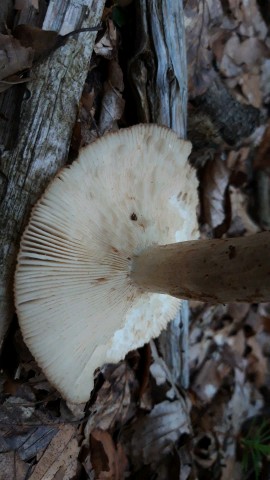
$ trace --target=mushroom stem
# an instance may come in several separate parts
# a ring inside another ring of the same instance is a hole
[[[133,259],[131,279],[138,287],[146,291],[166,294],[183,299],[192,299],[216,303],[243,302],[263,302],[270,301],[270,232],[264,232],[246,237],[208,240],[199,240],[151,247],[146,249]]]

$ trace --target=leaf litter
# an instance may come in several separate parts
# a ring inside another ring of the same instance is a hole
[[[189,389],[184,391],[173,378],[155,343],[130,355],[117,365],[106,365],[96,377],[95,390],[89,404],[76,407],[65,403],[48,383],[18,336],[13,347],[16,353],[16,368],[5,367],[1,376],[0,435],[0,479],[65,480],[80,478],[121,480],[125,478],[193,480],[197,479],[236,480],[256,477],[256,472],[267,471],[268,456],[256,456],[256,446],[250,444],[250,431],[256,439],[268,420],[270,343],[270,304],[247,305],[235,304],[214,306],[190,301]],[[259,231],[262,226],[253,212],[258,206],[253,188],[254,171],[262,171],[269,176],[268,148],[269,127],[264,120],[269,103],[269,85],[270,71],[268,26],[255,0],[230,0],[226,2],[187,0],[185,6],[190,101],[207,93],[218,70],[231,94],[241,103],[260,109],[265,133],[242,139],[232,148],[223,140],[221,124],[213,124],[214,137],[211,137],[211,121],[207,123],[207,142],[198,141],[197,149],[200,153],[194,161],[200,182],[200,225],[203,237],[247,235]],[[71,146],[71,155],[76,155],[76,151],[105,132],[114,130],[126,124],[124,94],[126,81],[119,58],[122,43],[121,31],[112,21],[113,4],[104,11],[103,30],[97,40],[79,109]],[[1,35],[3,46],[0,50],[6,70],[4,81],[22,71],[32,69],[33,48],[22,46],[12,35]],[[20,1],[15,4],[16,9],[39,8],[38,2]],[[203,130],[205,112],[195,111]],[[246,462],[244,448],[247,444],[253,462]],[[10,49],[9,62],[4,55],[5,49]],[[260,449],[267,451],[262,438]]]

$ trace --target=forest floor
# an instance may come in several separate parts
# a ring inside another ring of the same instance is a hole
[[[0,454],[0,480],[52,480],[93,479],[220,480],[254,480],[270,478],[270,369],[270,304],[241,304],[213,305],[190,301],[189,387],[186,391],[176,386],[154,341],[137,351],[131,352],[120,364],[107,366],[97,377],[94,393],[88,405],[75,406],[65,403],[47,381],[23,342],[18,326],[15,320],[6,338],[1,359]],[[247,235],[270,228],[270,70],[269,3],[252,0],[186,0],[185,5],[186,37],[189,74],[188,137],[195,146],[190,160],[198,171],[200,197],[199,218],[202,238],[215,238]],[[125,53],[126,29],[130,21],[132,2],[120,0],[117,6],[113,1],[107,3],[103,18],[103,29],[98,35],[73,134],[70,155],[72,160],[80,147],[89,143],[105,132],[132,123],[126,90]],[[225,86],[229,101],[221,115],[219,99],[211,109],[208,95],[214,78]],[[235,118],[240,122],[236,133],[230,126]],[[29,3],[21,1],[21,7]]]

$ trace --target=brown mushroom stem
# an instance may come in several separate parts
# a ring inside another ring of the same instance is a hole
[[[132,281],[145,291],[168,294],[181,299],[192,299],[216,303],[241,302],[263,302],[270,301],[270,232],[264,232],[254,235],[238,238],[190,241],[166,245],[150,247],[134,258],[131,275]]]

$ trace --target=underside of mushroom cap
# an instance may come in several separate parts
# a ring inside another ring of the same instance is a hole
[[[139,347],[157,335],[175,315],[180,304],[179,300],[165,295],[144,292],[131,283],[129,275],[133,256],[151,245],[172,243],[198,238],[196,213],[197,199],[197,182],[195,173],[186,160],[191,150],[190,143],[177,138],[176,134],[167,128],[154,125],[139,125],[103,137],[82,150],[78,158],[71,166],[66,168],[55,178],[33,210],[29,224],[22,238],[15,278],[15,301],[20,325],[26,343],[47,376],[65,398],[76,403],[88,401],[93,385],[94,370],[106,363],[120,361],[128,351]]]

